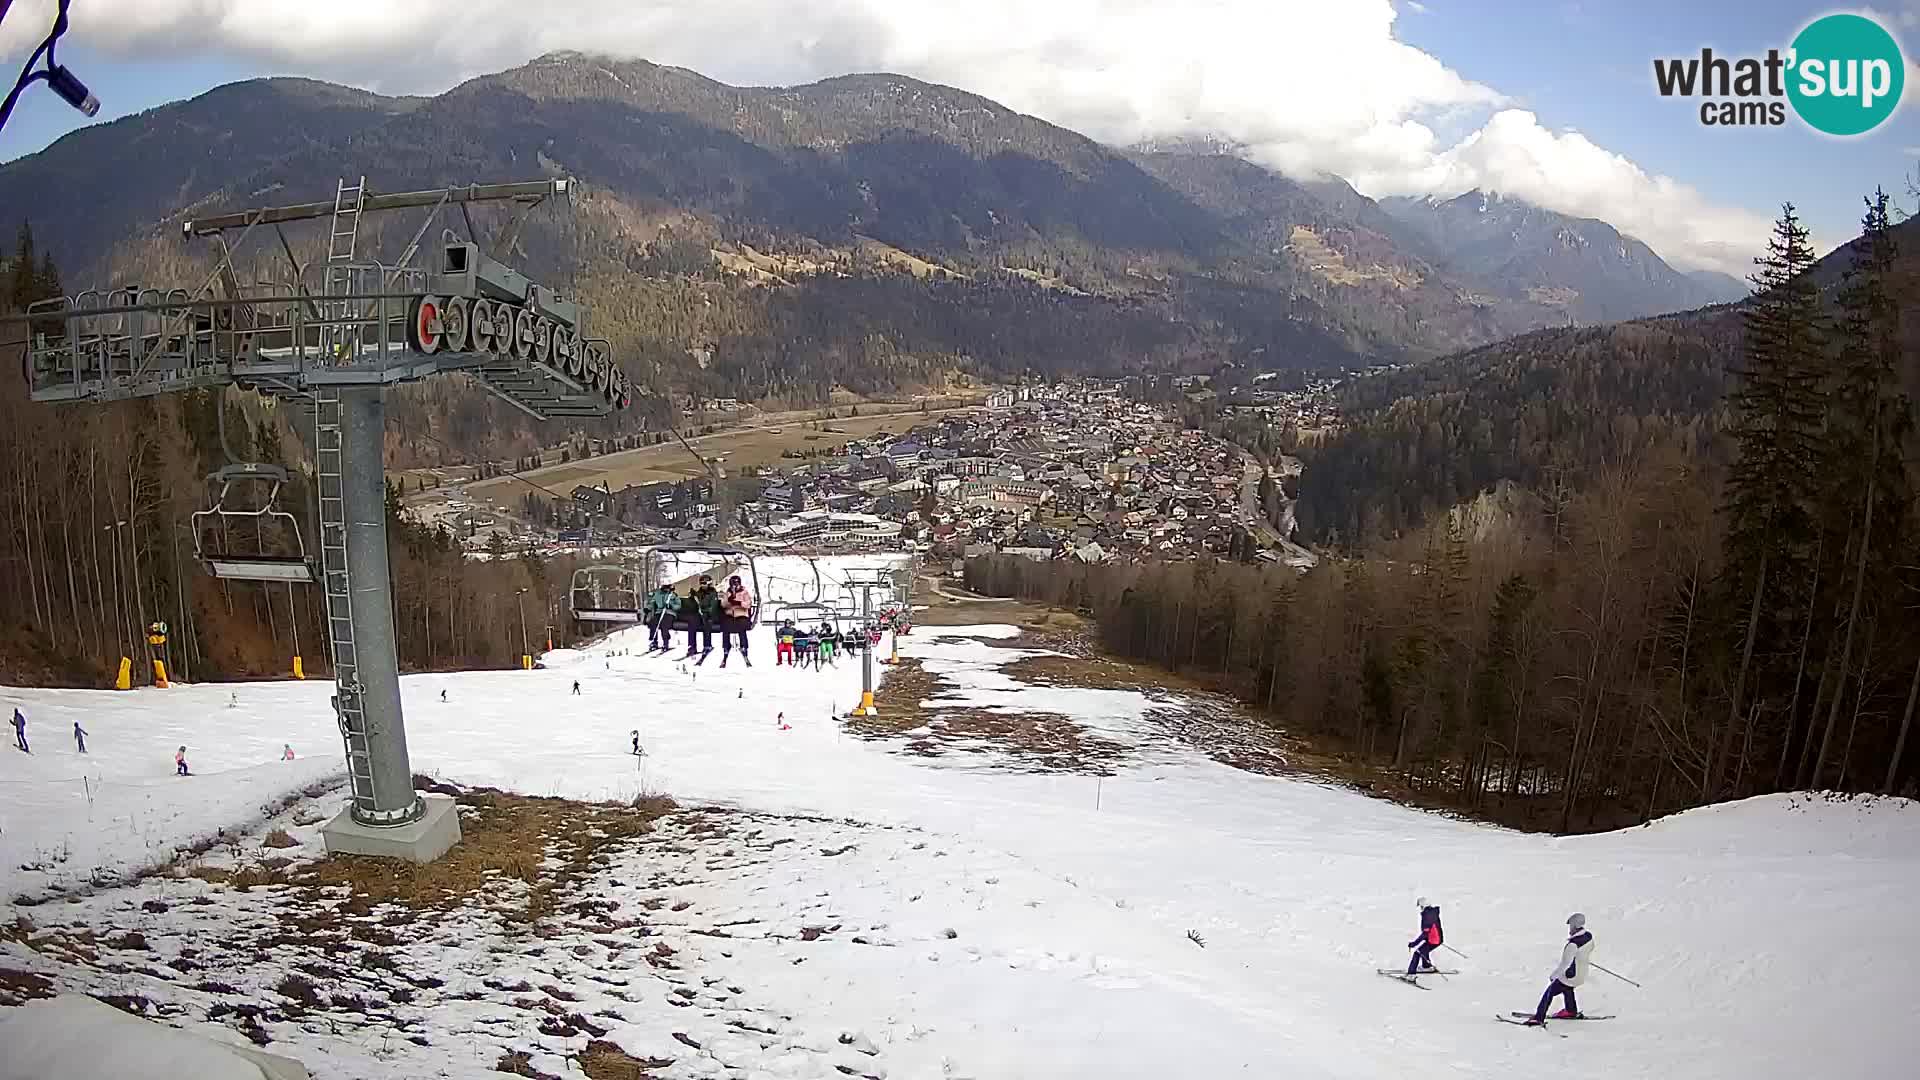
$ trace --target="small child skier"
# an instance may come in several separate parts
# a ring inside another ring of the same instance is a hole
[[[448,700],[447,691],[443,688],[440,692],[440,701],[445,704]]]
[[[795,649],[798,666],[806,666],[811,659],[814,668],[817,668],[818,643],[812,631],[804,628],[797,628],[795,634]]]
[[[1423,896],[1415,900],[1420,912],[1420,931],[1415,940],[1410,942],[1408,947],[1414,949],[1414,954],[1410,959],[1407,975],[1433,972],[1435,968],[1430,959],[1430,954],[1444,942],[1439,906],[1430,904],[1427,898]]]
[[[581,683],[576,679],[572,684],[572,695],[577,696],[581,695]]]
[[[839,644],[839,633],[829,624],[823,622],[818,636],[819,646],[819,659],[830,666],[834,666],[834,660]]]
[[[83,755],[87,753],[85,738],[87,733],[76,719],[73,726],[73,732],[77,748],[77,752]]]
[[[1581,1017],[1575,995],[1575,989],[1585,981],[1594,945],[1593,935],[1586,929],[1585,914],[1575,913],[1567,918],[1569,935],[1549,986],[1543,995],[1533,1015],[1526,1023],[1530,1026],[1543,1024],[1548,1017],[1547,1010],[1556,996],[1565,997],[1565,1007],[1552,1015],[1551,1019],[1577,1019]]]
[[[191,775],[186,756],[186,747],[183,745],[178,747],[175,757],[177,776],[187,776]]]
[[[295,754],[289,742],[283,745],[283,750],[282,761],[288,761],[295,760]]]

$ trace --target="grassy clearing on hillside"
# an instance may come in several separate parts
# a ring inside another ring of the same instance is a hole
[[[650,799],[636,806],[586,803],[489,791],[475,791],[458,794],[463,841],[443,857],[428,864],[366,856],[327,857],[293,867],[252,863],[233,868],[203,866],[187,871],[190,875],[243,890],[266,886],[292,886],[312,901],[345,890],[348,897],[339,910],[358,915],[389,904],[414,911],[455,909],[482,900],[506,903],[533,922],[553,913],[556,896],[606,858],[604,852],[650,832],[655,821],[676,808],[670,799]],[[276,834],[292,842],[285,830],[275,829],[265,846],[293,846],[270,843]],[[396,913],[389,920],[411,921]],[[506,888],[513,881],[525,888]]]
[[[922,413],[916,410],[838,418],[824,422],[833,430],[816,430],[799,421],[773,426],[759,426],[694,438],[690,441],[702,457],[722,459],[729,471],[754,466],[796,465],[795,460],[781,457],[783,451],[836,451],[851,439],[862,438],[884,431],[898,434],[950,412],[976,407],[968,405]],[[616,491],[625,486],[663,481],[677,481],[704,475],[704,467],[675,439],[665,443],[537,469],[521,474],[527,481],[564,496],[576,485],[606,483]],[[519,479],[505,477],[465,485],[470,496],[512,505],[527,489]]]
[[[1042,771],[1111,775],[1110,765],[1130,752],[1126,746],[1095,734],[1065,715],[1044,711],[1017,711],[962,705],[941,704],[929,700],[959,688],[926,669],[918,659],[904,658],[889,672],[878,702],[880,713],[876,716],[849,716],[844,720],[845,730],[864,738],[905,740],[905,750],[919,756],[936,757],[952,752],[969,753],[1003,752],[1013,758],[1013,767]]]

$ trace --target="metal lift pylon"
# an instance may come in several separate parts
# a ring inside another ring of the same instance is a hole
[[[345,749],[351,794],[349,808],[322,830],[329,851],[432,861],[459,840],[459,826],[451,798],[419,795],[413,788],[400,692],[388,561],[384,461],[384,389],[395,383],[460,372],[536,418],[603,415],[628,406],[631,386],[602,339],[588,337],[579,305],[482,253],[476,242],[449,240],[430,269],[411,265],[422,236],[443,207],[486,200],[517,203],[514,229],[533,205],[572,198],[572,181],[561,179],[377,195],[361,180],[338,182],[332,201],[236,212],[185,222],[184,235],[214,238],[220,248],[216,266],[197,292],[127,287],[37,303],[15,320],[29,324],[28,371],[33,399],[44,402],[103,402],[238,385],[312,410],[319,581],[337,679],[333,702]],[[315,289],[281,233],[292,272],[290,281],[244,286],[234,274],[236,252],[260,225],[327,220],[327,254]],[[359,231],[366,213],[423,207],[427,215],[396,265],[365,259]]]

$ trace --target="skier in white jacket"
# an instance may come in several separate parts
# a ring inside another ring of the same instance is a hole
[[[1533,1025],[1543,1024],[1548,1017],[1547,1010],[1556,996],[1565,996],[1565,1007],[1552,1015],[1552,1019],[1578,1019],[1580,1015],[1574,990],[1585,981],[1594,945],[1593,935],[1585,928],[1585,915],[1575,912],[1567,920],[1569,935],[1559,962],[1553,973],[1551,981],[1528,1024]]]

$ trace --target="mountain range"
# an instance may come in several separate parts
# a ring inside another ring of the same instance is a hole
[[[1613,320],[1732,300],[1745,290],[1730,278],[1683,274],[1610,226],[1475,192],[1447,200],[1371,200],[1337,178],[1292,179],[1255,165],[1217,141],[1117,149],[963,91],[893,75],[852,75],[789,88],[732,87],[677,67],[559,52],[427,98],[394,98],[302,79],[256,79],[68,135],[44,150],[0,167],[0,205],[23,211],[75,285],[136,277],[148,284],[192,279],[211,256],[180,244],[180,214],[327,198],[342,174],[386,191],[563,174],[579,179],[587,193],[572,221],[535,219],[518,252],[533,273],[571,281],[644,385],[729,396],[818,400],[835,387],[890,389],[955,372],[1200,370],[1230,361],[1266,369],[1314,369],[1423,358],[1545,327]],[[296,250],[311,258],[322,244],[318,228],[289,231]],[[412,233],[396,214],[387,239]]]
[[[1602,471],[1640,458],[1651,449],[1674,450],[1708,471],[1727,460],[1726,399],[1744,355],[1745,325],[1741,306],[1718,307],[1602,325],[1543,329],[1438,359],[1349,381],[1341,390],[1339,427],[1307,450],[1297,515],[1304,538],[1319,541],[1391,537],[1505,482],[1540,491],[1561,484],[1577,488]],[[1905,342],[1897,369],[1909,400],[1920,400],[1920,217],[1893,226],[1894,272]],[[1809,272],[1831,307],[1857,255],[1851,241],[1826,255]]]

